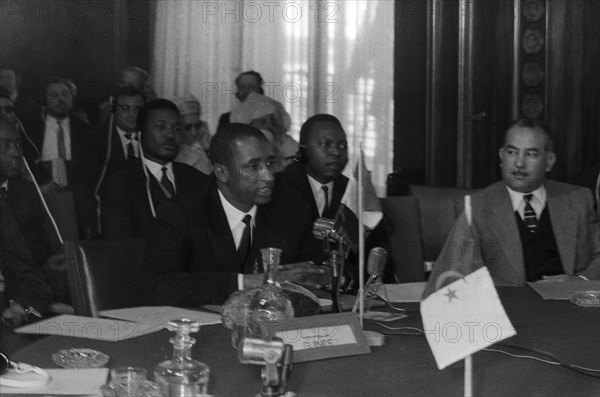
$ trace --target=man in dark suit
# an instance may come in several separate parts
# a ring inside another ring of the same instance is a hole
[[[128,157],[139,158],[139,147],[137,129],[137,116],[139,111],[146,101],[143,92],[132,86],[124,86],[119,89],[111,99],[112,103],[112,117],[93,128],[92,134],[101,140],[99,146],[102,147],[102,154],[103,158],[100,176],[96,188],[96,195],[98,195],[105,180],[116,171],[126,166]]]
[[[101,224],[104,237],[110,239],[121,239],[145,237],[160,206],[170,198],[185,192],[197,192],[203,189],[208,182],[208,177],[192,167],[172,161],[177,154],[183,130],[180,122],[178,109],[174,103],[165,99],[156,99],[147,103],[138,111],[137,124],[140,130],[140,158],[130,158],[125,167],[111,175],[106,182],[106,187],[101,192]]]
[[[31,183],[21,178],[22,142],[19,132],[9,119],[2,115],[0,119],[0,285],[0,311],[3,321],[8,321],[14,326],[26,321],[29,307],[35,307],[38,312],[45,312],[52,297],[52,293],[39,269],[50,254],[49,240],[43,234],[43,211],[36,192]]]
[[[503,180],[475,193],[471,198],[471,225],[467,222],[468,216],[460,216],[453,228],[430,278],[430,283],[434,283],[442,273],[448,270],[456,270],[465,275],[484,264],[497,285],[522,285],[526,282],[542,280],[600,279],[600,225],[598,216],[593,209],[590,190],[546,179],[546,173],[551,170],[556,160],[552,137],[547,127],[538,121],[522,119],[513,123],[507,130],[503,146],[499,151]],[[471,263],[476,258],[481,258],[483,264]]]
[[[349,180],[342,172],[348,161],[348,153],[346,135],[342,126],[337,118],[328,114],[318,114],[309,118],[303,125],[300,132],[300,163],[292,163],[282,172],[277,175],[277,183],[298,191],[310,205],[312,221],[319,217],[334,219]]]
[[[0,69],[0,84],[6,88],[14,105],[14,112],[19,118],[23,120],[33,116],[39,114],[40,110],[39,104],[30,97],[19,92],[19,86],[21,81],[21,77],[17,71],[9,66],[2,66]]]
[[[200,194],[189,196],[181,196],[162,206],[147,243],[145,274],[148,288],[156,304],[183,306],[195,306],[208,303],[222,304],[232,292],[261,284],[264,275],[257,274],[260,260],[260,248],[277,247],[283,250],[278,279],[301,283],[310,287],[318,287],[328,281],[327,270],[306,261],[318,259],[321,245],[312,235],[312,223],[307,203],[294,193],[274,186],[273,166],[274,158],[273,149],[259,129],[242,124],[233,123],[217,132],[210,145],[214,166],[214,175],[208,189]]]
[[[85,123],[70,114],[74,103],[74,89],[71,81],[60,78],[55,78],[44,87],[45,111],[42,118],[36,117],[22,122],[33,145],[27,145],[24,149],[24,156],[30,164],[39,183],[44,191],[49,191],[65,189],[70,190],[73,194],[80,238],[91,238],[97,235],[97,219],[94,189],[98,175],[100,163],[100,152],[96,145],[96,141],[90,134]],[[35,164],[40,164],[50,177],[46,180],[44,174],[35,172]]]

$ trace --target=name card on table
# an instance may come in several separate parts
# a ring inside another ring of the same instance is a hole
[[[297,318],[268,324],[274,336],[282,339],[284,343],[292,345],[294,352],[294,363],[327,359],[337,357],[347,356],[370,353],[370,349],[363,331],[358,321],[357,315],[351,312]]]

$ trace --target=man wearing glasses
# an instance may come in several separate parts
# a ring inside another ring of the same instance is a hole
[[[168,199],[185,192],[198,192],[207,182],[209,178],[192,167],[173,161],[177,154],[183,130],[179,117],[178,109],[174,103],[165,99],[155,99],[143,105],[138,113],[136,122],[139,129],[139,157],[129,155],[125,166],[108,177],[104,187],[100,190],[101,206],[101,224],[103,237],[110,239],[123,239],[145,237],[159,207]],[[120,109],[123,113],[123,120],[127,121],[127,113],[131,113],[135,104],[130,101],[119,102],[122,108],[129,105],[130,109]],[[117,150],[124,150],[119,145]]]
[[[259,129],[243,124],[233,123],[218,130],[211,143],[211,152],[214,168],[214,175],[207,190],[197,195],[179,196],[162,207],[148,239],[146,253],[146,284],[155,304],[189,307],[208,303],[222,304],[232,292],[261,284],[264,276],[260,274],[260,248],[275,247],[283,249],[278,278],[317,288],[327,282],[327,271],[313,264],[320,252],[320,244],[312,235],[312,224],[309,205],[297,194],[275,187],[273,149]]]

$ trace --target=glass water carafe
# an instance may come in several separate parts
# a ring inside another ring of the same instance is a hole
[[[172,359],[164,361],[156,366],[154,372],[155,380],[158,384],[162,396],[169,397],[194,397],[208,394],[208,386],[210,370],[207,365],[191,358],[191,348],[196,340],[190,337],[190,333],[198,332],[199,328],[198,322],[187,319],[170,321],[167,328],[171,331],[176,332],[176,336],[172,337],[170,341],[173,345],[173,355]]]
[[[280,262],[282,250],[277,248],[270,247],[261,249],[262,260],[264,269],[265,279],[263,285],[259,287],[257,292],[250,301],[248,308],[253,314],[255,321],[275,321],[288,319],[294,317],[294,310],[290,300],[277,281],[277,272]]]

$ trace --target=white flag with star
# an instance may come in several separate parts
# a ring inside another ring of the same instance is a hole
[[[425,334],[439,369],[442,369],[478,351],[512,336],[516,334],[515,330],[506,314],[498,296],[487,267],[482,267],[477,270],[463,277],[455,270],[447,270],[439,275],[438,279],[450,278],[459,279],[435,291],[421,302],[420,307]]]

